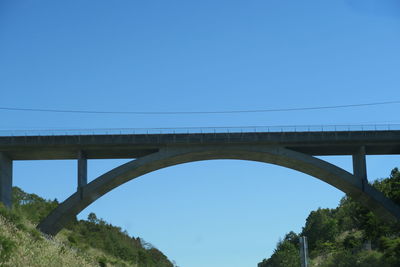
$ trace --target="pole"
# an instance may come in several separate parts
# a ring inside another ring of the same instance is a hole
[[[299,239],[300,255],[301,263],[301,267],[308,267],[308,248],[307,239],[305,236],[301,236]]]

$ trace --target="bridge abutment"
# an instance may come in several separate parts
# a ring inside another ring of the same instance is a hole
[[[3,153],[0,152],[0,200],[6,207],[11,208],[12,202],[12,160]]]

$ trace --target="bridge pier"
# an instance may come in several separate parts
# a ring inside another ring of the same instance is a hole
[[[0,202],[2,202],[6,207],[11,208],[12,202],[12,160],[3,153],[0,152]]]
[[[364,191],[365,185],[368,184],[367,176],[366,157],[366,153],[365,146],[361,146],[356,153],[352,155],[353,165],[353,174],[360,179],[361,179],[363,192]]]
[[[83,187],[87,185],[87,158],[84,152],[83,151],[79,151],[78,154],[78,166],[77,171],[78,169],[77,180],[77,190],[79,193],[82,200],[83,197]]]

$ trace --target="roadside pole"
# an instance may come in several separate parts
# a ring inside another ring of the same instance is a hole
[[[301,263],[301,267],[308,267],[308,248],[307,239],[305,236],[301,236],[299,239],[300,255]]]

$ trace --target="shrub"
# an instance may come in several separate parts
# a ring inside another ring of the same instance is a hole
[[[16,243],[7,237],[0,235],[0,262],[3,263],[7,261],[11,256],[14,248],[16,247]]]

